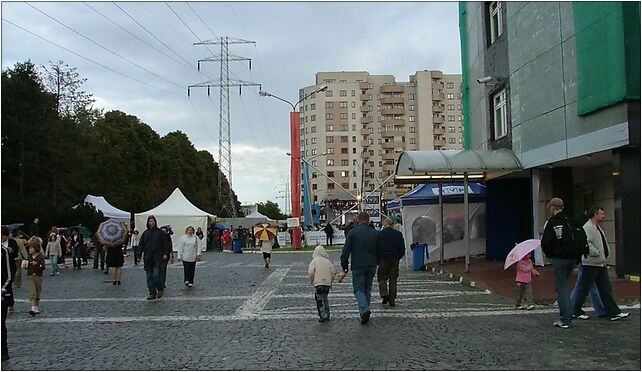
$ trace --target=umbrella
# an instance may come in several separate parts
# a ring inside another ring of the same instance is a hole
[[[539,247],[540,247],[541,243],[539,239],[530,239],[522,242],[516,245],[508,254],[505,262],[504,269],[506,269],[520,260],[528,254]]]
[[[13,224],[6,225],[8,228],[10,233],[11,233],[16,229],[21,227],[25,225],[22,223],[15,223]]]
[[[224,224],[220,223],[214,223],[216,224],[212,224],[211,229],[215,229],[224,230],[226,229],[226,226]]]
[[[276,239],[277,231],[276,227],[273,227],[268,224],[264,223],[263,223],[256,226],[254,228],[254,236],[262,241],[268,241],[272,239]]]
[[[126,227],[122,222],[110,219],[100,224],[96,233],[97,238],[100,243],[107,247],[114,247],[120,245],[124,243],[128,235],[128,231]]]

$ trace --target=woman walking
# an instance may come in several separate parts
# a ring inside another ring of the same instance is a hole
[[[31,306],[30,315],[34,316],[41,313],[38,308],[42,289],[42,279],[45,266],[45,260],[42,254],[40,239],[37,237],[33,237],[28,242],[29,250],[28,248],[29,255],[27,260],[23,261],[23,265],[27,270],[27,275],[29,286],[29,295]]]
[[[261,247],[260,245],[260,249],[262,253],[264,262],[264,267],[268,269],[269,269],[269,265],[271,260],[272,249],[274,245],[274,239],[269,239],[271,240],[264,241],[260,241]]]
[[[112,271],[113,285],[121,285],[121,280],[122,268],[124,264],[124,260],[123,245],[118,245],[114,247],[103,247],[104,250],[106,248],[107,255],[106,260],[107,267],[113,269]]]
[[[61,246],[56,233],[52,232],[50,235],[49,239],[45,253],[45,256],[49,258],[52,269],[50,276],[60,275],[59,269],[58,262],[60,255],[61,257],[62,251]]]
[[[72,231],[72,235],[70,239],[71,251],[72,255],[73,267],[74,270],[80,270],[82,263],[82,247],[84,243],[82,235],[80,235],[78,229],[74,228]]]
[[[202,245],[201,240],[195,234],[193,226],[188,226],[185,232],[186,233],[179,242],[177,253],[177,257],[179,261],[182,261],[184,270],[184,284],[188,287],[193,287],[194,283],[195,268],[197,259],[199,261],[201,257]]]
[[[134,253],[134,265],[137,266],[140,264],[141,256],[142,256],[142,252],[139,246],[139,232],[135,228],[130,236],[130,244]]]

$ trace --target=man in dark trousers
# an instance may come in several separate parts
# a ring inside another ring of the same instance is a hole
[[[165,249],[163,253],[163,263],[161,271],[161,280],[163,291],[166,287],[167,267],[171,260],[173,264],[173,246],[171,238],[171,235],[174,235],[170,225],[161,227],[161,231],[164,233],[165,243]]]
[[[154,300],[163,296],[163,284],[161,281],[161,272],[164,258],[167,247],[164,233],[158,228],[156,218],[151,214],[147,220],[147,230],[143,232],[139,244],[143,253],[144,269],[146,271],[147,283],[149,294],[146,300]]]
[[[351,257],[350,267],[353,274],[353,291],[357,301],[362,325],[368,323],[371,313],[370,307],[372,283],[383,247],[383,242],[378,232],[369,227],[369,215],[365,212],[360,212],[357,218],[358,225],[351,230],[347,237],[341,256],[341,265],[343,270],[341,280],[348,274],[348,261]]]
[[[13,307],[14,300],[13,297],[12,285],[14,276],[16,271],[14,252],[17,252],[18,247],[16,242],[13,239],[9,238],[9,230],[7,226],[2,226],[2,252],[0,265],[2,266],[1,273],[1,283],[2,287],[1,300],[2,330],[2,361],[9,359],[7,339],[7,335],[6,320],[10,307]]]
[[[399,275],[399,262],[405,253],[405,243],[402,233],[392,228],[393,224],[392,219],[384,219],[383,228],[380,233],[384,246],[380,259],[377,274],[377,278],[379,285],[379,292],[382,298],[382,304],[388,303],[391,307],[395,307],[395,301],[397,293],[397,279]],[[388,280],[389,282],[389,290],[388,287]]]
[[[331,224],[329,223],[324,227],[323,231],[325,232],[326,236],[326,246],[328,246],[328,247],[333,245],[333,238],[334,230]]]

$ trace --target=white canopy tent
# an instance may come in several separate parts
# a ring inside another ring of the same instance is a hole
[[[105,217],[125,222],[129,225],[131,217],[131,213],[117,208],[108,203],[103,196],[94,196],[88,194],[84,200],[84,202],[92,204],[96,209],[102,212]]]
[[[159,228],[160,226],[171,225],[173,231],[172,242],[175,251],[179,241],[188,226],[193,226],[195,230],[200,227],[204,233],[202,244],[204,250],[207,245],[207,231],[208,217],[214,217],[213,215],[198,208],[191,203],[177,187],[168,198],[162,203],[156,207],[148,211],[135,214],[135,226],[141,235],[146,229],[147,217],[154,214]]]

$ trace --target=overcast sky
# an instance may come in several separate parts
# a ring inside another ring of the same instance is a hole
[[[230,45],[230,54],[252,58],[252,70],[246,62],[229,62],[233,78],[260,83],[263,89],[290,101],[297,101],[299,88],[314,84],[316,71],[367,71],[372,74],[392,74],[399,81],[408,81],[408,76],[418,71],[436,69],[448,73],[461,73],[458,21],[458,6],[456,2],[183,2],[33,2],[2,2],[2,70],[28,59],[39,66],[59,59],[76,69],[87,81],[84,88],[96,98],[96,105],[107,110],[119,110],[138,117],[162,136],[177,129],[187,134],[196,148],[208,150],[218,159],[219,92],[213,88],[209,99],[206,89],[196,89],[187,97],[187,86],[218,77],[218,62],[207,62],[198,73],[195,61],[213,55],[207,48],[192,43],[227,36],[255,41],[255,45]],[[277,100],[259,97],[257,87],[230,90],[232,138],[233,187],[242,203],[276,200],[284,210],[285,201],[277,198],[289,179],[289,106]],[[7,20],[76,53],[81,57],[19,29]],[[209,46],[214,53],[219,54],[218,46]],[[118,72],[112,71],[86,59],[102,64]]]

